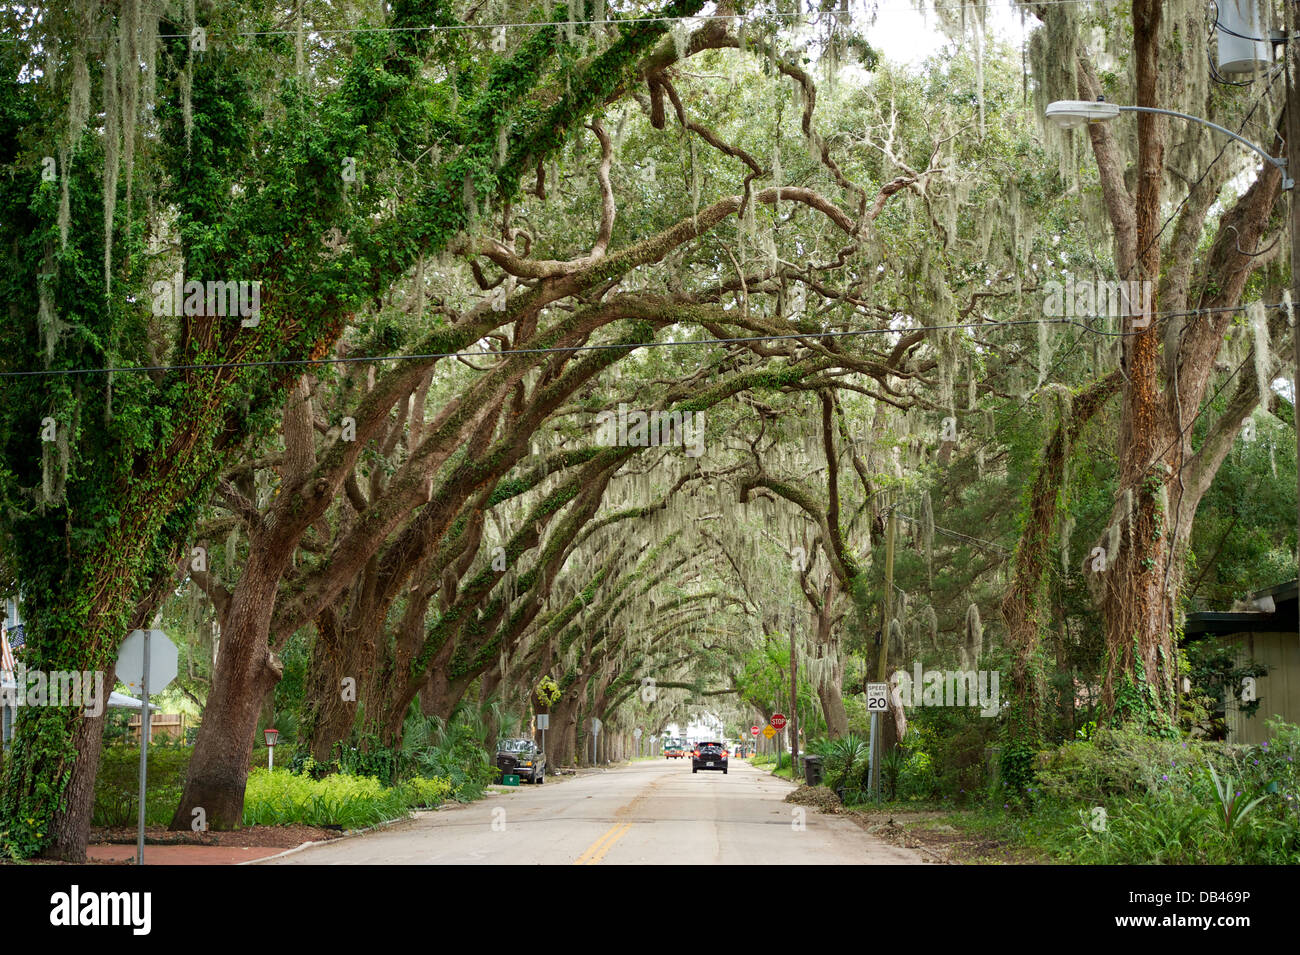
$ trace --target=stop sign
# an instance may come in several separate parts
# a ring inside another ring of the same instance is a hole
[[[786,717],[778,712],[772,716],[770,723],[775,729],[779,730],[784,728],[786,724]]]
[[[756,725],[751,727],[751,734],[755,736],[759,734],[760,730],[759,726]]]

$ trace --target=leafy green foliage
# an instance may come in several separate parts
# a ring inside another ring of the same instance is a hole
[[[453,784],[447,779],[413,779],[395,787],[385,787],[377,778],[338,773],[318,780],[281,770],[255,769],[250,774],[245,798],[244,825],[283,825],[297,823],[314,826],[349,829],[359,829],[404,816],[409,809],[436,807],[453,793]]]
[[[1062,857],[1084,863],[1123,864],[1294,864],[1300,860],[1300,727],[1272,720],[1270,742],[1252,747],[1232,747],[1208,741],[1182,742],[1147,737],[1130,730],[1097,730],[1095,740],[1063,746],[1038,776],[1042,788],[1033,812],[1046,826],[1038,838]],[[1071,807],[1080,817],[1070,823],[1068,816]]]
[[[138,746],[106,746],[102,754],[99,774],[96,779],[92,825],[110,827],[134,825],[138,819],[140,754]],[[148,753],[148,782],[146,800],[146,825],[161,825],[169,821],[179,798],[190,756],[188,747],[152,744]]]
[[[869,770],[868,758],[869,750],[868,741],[852,734],[825,742],[820,748],[824,759],[823,768],[826,785],[838,793],[842,792],[841,798],[845,803],[860,802],[865,798],[866,776]]]
[[[484,786],[496,778],[496,770],[485,747],[485,729],[483,721],[474,719],[472,707],[459,707],[450,719],[410,717],[403,735],[402,754],[410,766],[422,776],[448,779],[452,783],[456,798],[467,801],[480,795]]]
[[[1224,739],[1227,731],[1225,716],[1228,700],[1233,699],[1237,708],[1245,718],[1252,718],[1258,713],[1260,699],[1242,700],[1240,694],[1244,679],[1267,675],[1267,667],[1252,660],[1241,660],[1236,647],[1213,636],[1191,642],[1186,649],[1187,671],[1193,690],[1184,697],[1183,719],[1194,731],[1215,739]]]
[[[1215,814],[1215,820],[1221,827],[1225,835],[1231,835],[1236,827],[1240,825],[1268,795],[1260,795],[1246,801],[1241,791],[1235,790],[1233,776],[1228,775],[1221,781],[1213,765],[1209,763],[1207,770],[1213,784],[1218,803],[1219,812]]]

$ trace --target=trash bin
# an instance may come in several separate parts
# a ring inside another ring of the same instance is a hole
[[[803,757],[804,763],[804,772],[805,782],[812,787],[821,784],[823,778],[822,761],[822,757],[810,754]]]

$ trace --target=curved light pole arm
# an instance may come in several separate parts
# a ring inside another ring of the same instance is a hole
[[[1286,157],[1273,157],[1259,146],[1229,129],[1217,124],[1196,116],[1166,109],[1126,105],[1122,105],[1117,108],[1122,112],[1141,112],[1158,114],[1176,117],[1211,128],[1245,145],[1279,170],[1282,175],[1282,190],[1290,190],[1295,182],[1288,174]]]

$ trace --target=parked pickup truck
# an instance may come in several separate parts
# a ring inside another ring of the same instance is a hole
[[[514,774],[535,784],[544,784],[545,770],[545,755],[532,740],[524,738],[508,738],[497,741],[496,765],[503,775]]]

